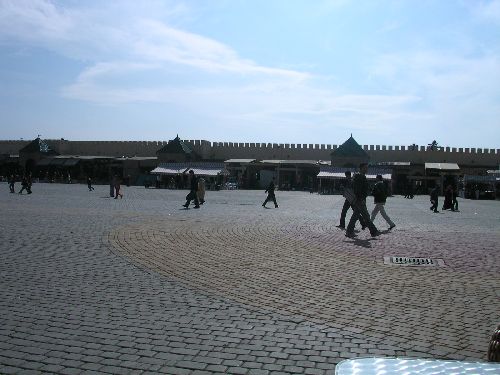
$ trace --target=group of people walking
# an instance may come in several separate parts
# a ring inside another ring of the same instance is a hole
[[[350,238],[355,237],[355,224],[359,221],[363,230],[368,228],[372,237],[378,236],[380,232],[373,223],[379,212],[389,226],[389,230],[393,229],[396,225],[391,219],[385,210],[385,205],[388,194],[386,186],[381,175],[376,176],[376,182],[371,192],[374,198],[374,207],[370,215],[365,201],[370,193],[369,185],[366,176],[369,164],[363,163],[359,167],[359,172],[353,176],[349,170],[345,172],[344,194],[345,199],[340,216],[340,223],[337,227],[346,231],[345,235]],[[205,201],[205,180],[201,177],[196,176],[193,170],[189,170],[190,190],[186,197],[186,202],[182,206],[188,209],[192,201],[195,208],[199,208]],[[457,191],[449,184],[445,189],[444,200],[442,210],[458,211]],[[275,208],[279,207],[275,194],[275,178],[273,178],[264,192],[268,194],[262,206],[266,208],[266,203],[273,201]],[[110,184],[110,196],[115,199],[123,197],[120,178],[115,175]],[[431,211],[438,212],[440,186],[436,185],[430,193]],[[32,194],[31,186],[33,185],[29,174],[22,177],[20,195],[25,190],[28,194]],[[15,176],[11,175],[8,180],[10,193],[15,193]],[[346,216],[350,207],[353,212],[346,228]],[[89,176],[87,182],[89,191],[93,191],[92,180]],[[412,191],[404,198],[413,198]]]
[[[452,185],[448,185],[445,190],[444,195],[444,202],[441,210],[446,210],[451,209],[451,211],[459,211],[458,206],[457,194],[457,190],[452,187]],[[438,184],[430,191],[430,199],[431,205],[430,210],[435,213],[439,213],[438,209],[439,199],[439,193],[440,187]]]
[[[376,176],[377,181],[372,192],[373,193],[375,206],[370,215],[366,205],[366,199],[370,192],[368,182],[366,177],[366,173],[368,169],[368,164],[362,163],[359,167],[359,171],[353,179],[350,171],[345,171],[346,180],[344,188],[344,194],[345,200],[341,211],[340,224],[336,227],[346,230],[346,237],[353,238],[355,234],[354,230],[356,222],[359,221],[363,230],[368,227],[372,238],[381,234],[373,222],[379,212],[389,225],[389,230],[393,229],[395,225],[386,212],[384,206],[388,195],[386,187],[380,174]],[[353,212],[346,229],[345,223],[347,212],[351,208]]]
[[[31,174],[27,174],[29,175],[23,175],[23,176],[21,180],[21,190],[17,193],[22,194],[25,190],[28,194],[32,194],[32,181]],[[16,178],[14,175],[10,175],[8,181],[10,193],[15,193],[15,186]]]
[[[193,201],[195,209],[199,209],[201,204],[202,206],[205,202],[205,193],[206,187],[205,180],[201,177],[196,176],[193,170],[189,170],[190,186],[190,191],[186,197],[186,203],[182,206],[187,209],[192,201]]]

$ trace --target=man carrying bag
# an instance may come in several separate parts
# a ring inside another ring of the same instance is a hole
[[[378,236],[380,233],[371,220],[366,206],[366,198],[368,194],[369,185],[365,176],[368,168],[367,163],[361,163],[359,167],[359,173],[354,176],[353,183],[352,194],[347,190],[344,192],[346,199],[350,200],[354,212],[347,227],[346,234],[347,237],[351,238],[355,237],[354,230],[356,221],[361,218],[369,229],[372,237]]]

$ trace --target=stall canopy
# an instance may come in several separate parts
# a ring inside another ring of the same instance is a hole
[[[248,164],[256,161],[256,159],[231,159],[227,160],[223,163],[231,163]]]
[[[184,173],[189,167],[184,163],[161,163],[156,168],[151,171],[151,174],[166,175],[175,175]]]
[[[337,167],[321,166],[320,171],[317,177],[321,179],[345,179],[345,172],[350,170],[353,175],[358,170],[351,168],[341,167]],[[382,175],[383,180],[392,180],[392,174],[391,170],[374,168],[369,168],[366,177],[369,180],[375,180],[377,175]]]
[[[425,169],[432,169],[442,171],[459,171],[460,169],[457,163],[425,163]]]
[[[203,176],[211,176],[226,175],[229,173],[224,167],[224,163],[203,163],[162,163],[158,165],[158,167],[152,170],[150,174],[167,175],[174,175],[188,173],[191,169],[196,175]]]
[[[228,175],[229,173],[224,167],[224,163],[205,163],[203,164],[199,163],[195,163],[188,167],[187,172],[193,170],[196,175],[203,176],[209,176]]]

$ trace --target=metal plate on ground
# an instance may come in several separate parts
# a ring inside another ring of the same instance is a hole
[[[491,375],[500,373],[500,363],[476,362],[455,361],[407,358],[374,357],[372,358],[364,358],[345,360],[340,362],[336,367],[335,374],[338,375],[396,375],[400,374],[411,375],[447,375],[451,374],[458,375]]]
[[[439,267],[445,266],[443,259],[435,259],[419,257],[390,256],[386,256],[384,259],[384,264],[388,265],[411,266],[422,266],[426,267],[430,266]]]

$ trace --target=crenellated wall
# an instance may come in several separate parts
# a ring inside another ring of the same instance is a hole
[[[336,149],[338,145],[312,144],[244,143],[220,142],[211,142],[204,140],[184,140],[204,159],[221,161],[234,158],[242,159],[319,160],[331,161],[331,152]],[[452,162],[465,165],[490,166],[498,168],[500,164],[500,149],[452,148],[446,147],[431,151],[425,146],[403,146],[363,145],[364,150],[370,155],[372,163],[383,162],[409,162],[421,164],[427,162]],[[156,152],[169,141],[79,141],[57,140],[45,140],[50,146],[62,155],[123,156],[156,156]],[[18,154],[20,149],[27,145],[30,141],[18,140],[0,140],[0,154]]]
[[[18,140],[0,140],[0,156],[1,154],[14,155],[18,155],[20,149],[24,147],[30,143],[30,141]]]
[[[192,140],[187,142],[194,147],[194,150],[207,159],[224,160],[233,158],[248,159],[280,159],[285,160],[289,159],[296,160],[330,160],[330,154],[337,146],[333,145],[305,144],[287,144],[265,143],[243,143],[221,142],[214,142],[210,145],[200,145],[200,147],[196,144],[193,145]]]

